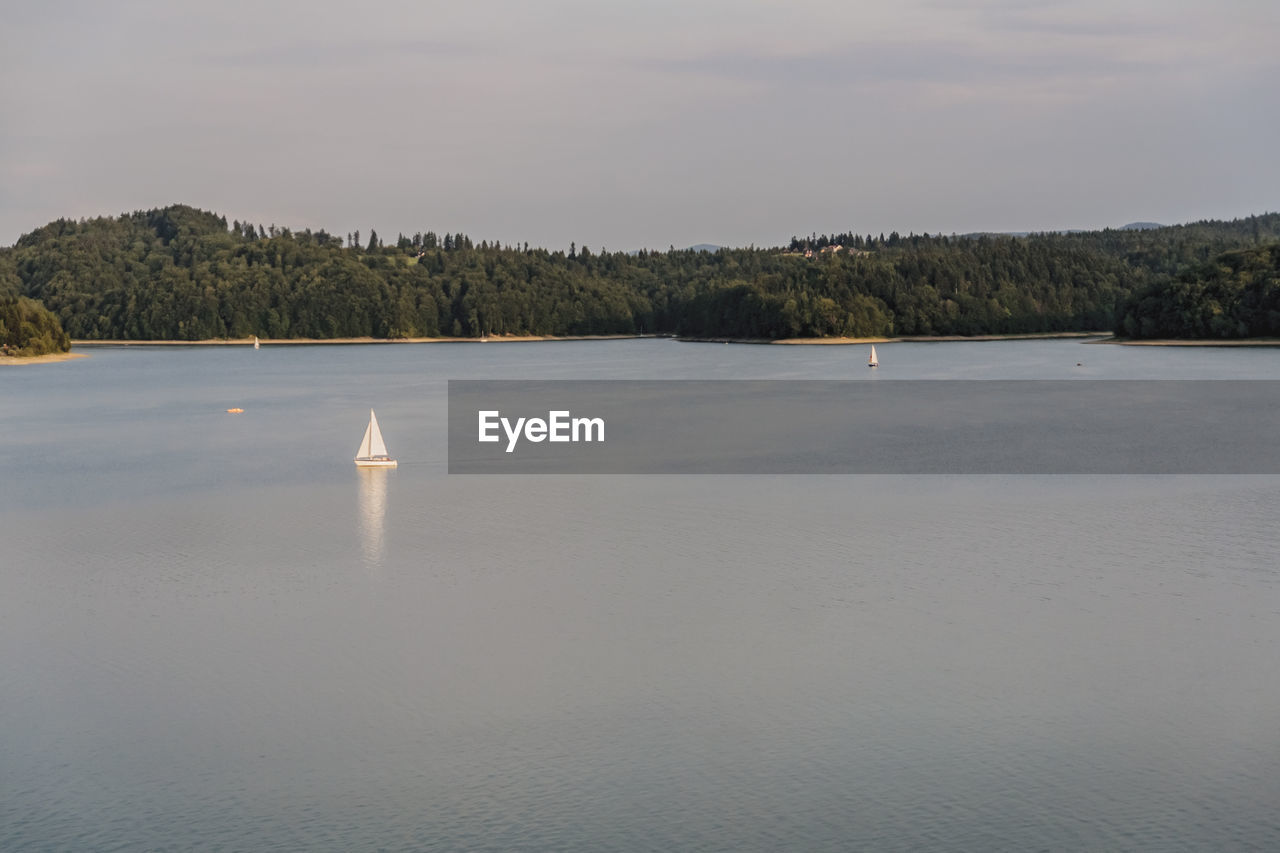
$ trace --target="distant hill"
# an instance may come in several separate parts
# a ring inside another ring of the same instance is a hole
[[[1117,230],[1152,230],[1166,227],[1165,225],[1153,222],[1143,222],[1133,222],[1122,226]]]
[[[718,251],[724,247],[713,244],[701,243],[689,247],[681,251],[704,252],[713,253]],[[646,250],[631,250],[626,253],[629,256],[635,256]]]

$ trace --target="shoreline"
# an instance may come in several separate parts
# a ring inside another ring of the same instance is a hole
[[[0,365],[21,365],[55,363],[81,358],[90,357],[85,353],[67,352],[25,357],[11,356],[0,356]]]
[[[960,336],[905,336],[852,338],[842,337],[817,338],[756,339],[724,337],[688,337],[669,334],[628,334],[567,336],[499,335],[484,338],[466,337],[450,337],[376,338],[370,337],[259,339],[261,346],[457,343],[513,343],[648,339],[665,339],[683,342],[785,345],[848,345],[901,342],[968,342],[1070,338],[1096,338],[1109,336],[1109,332],[1061,332],[996,335]],[[129,346],[252,346],[253,338],[244,339],[164,340],[72,340],[73,347]]]
[[[1063,339],[1084,339],[1110,336],[1110,332],[1059,332],[1055,333],[1031,333],[964,336],[953,335],[943,336],[906,336],[803,338],[767,339],[742,339],[723,337],[708,338],[678,337],[679,341],[706,343],[730,343],[799,346],[820,345],[858,345],[907,342],[918,343],[969,342],[984,342],[1018,340]]]
[[[1233,347],[1280,347],[1280,338],[1216,339],[1128,339],[1117,337],[1108,332],[1075,332],[929,336],[903,336],[760,339],[724,337],[689,337],[666,334],[549,336],[529,335],[497,335],[485,338],[453,337],[374,338],[369,337],[260,339],[261,346],[433,344],[521,343],[650,339],[666,339],[689,343],[801,346],[829,346],[907,343],[986,342],[1028,340],[1078,340],[1083,343],[1134,346]],[[164,340],[72,340],[74,348],[112,347],[253,346],[253,338],[246,339]],[[83,353],[72,352],[31,358],[0,357],[0,363],[47,363],[88,356]]]
[[[619,335],[536,336],[497,335],[483,338],[459,337],[375,338],[371,337],[259,339],[261,346],[326,345],[464,343],[541,342],[599,340],[613,340],[673,337],[668,335]],[[163,340],[72,340],[73,347],[126,346],[253,346],[253,338],[243,339]]]
[[[1280,338],[1207,339],[1129,339],[1111,336],[1104,339],[1090,342],[1095,343],[1129,346],[1205,347],[1280,347]]]

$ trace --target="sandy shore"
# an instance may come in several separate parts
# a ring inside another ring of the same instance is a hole
[[[1192,340],[1168,339],[1132,340],[1114,337],[1108,331],[961,336],[927,336],[796,338],[782,339],[749,339],[722,337],[678,337],[673,339],[685,342],[787,345],[861,345],[902,342],[970,342],[1055,339],[1077,339],[1090,343],[1103,343],[1136,346],[1200,346],[1205,347],[1280,346],[1280,338]],[[313,338],[259,339],[262,346],[381,344],[546,342],[597,340],[617,340],[643,338],[673,338],[668,335],[616,335],[538,336],[496,335],[485,338],[459,337],[382,339],[369,337],[318,339]],[[98,346],[253,346],[251,339],[215,339],[196,341],[170,340],[113,340],[73,341],[73,346],[88,348]],[[0,363],[38,363],[84,357],[80,352],[33,358],[0,358]]]
[[[1215,347],[1275,347],[1280,346],[1280,338],[1218,339],[1143,339],[1137,340],[1112,337],[1108,337],[1091,343],[1099,343],[1135,346]]]
[[[29,357],[0,356],[0,365],[22,365],[52,363],[87,357],[84,353],[69,352]]]
[[[306,345],[394,344],[443,343],[480,343],[601,340],[665,337],[670,336],[645,335],[535,336],[494,335],[485,338],[465,337],[414,338],[396,338],[392,339],[365,337],[335,338],[318,339],[314,338],[259,339],[261,346]],[[245,339],[211,339],[195,341],[177,340],[75,340],[72,345],[77,347],[110,346],[252,346],[253,338]]]
[[[1258,347],[1280,347],[1280,338],[1222,339],[1167,339],[1133,340],[1114,337],[1108,331],[961,336],[927,336],[796,338],[782,339],[751,339],[720,337],[678,337],[670,335],[616,335],[538,336],[497,335],[484,338],[463,337],[413,338],[385,339],[366,337],[319,339],[313,338],[259,339],[262,346],[382,344],[464,343],[539,342],[668,338],[684,342],[787,345],[861,345],[902,342],[970,342],[1057,339],[1079,339],[1083,342],[1141,346]],[[86,348],[102,346],[252,346],[253,338],[245,339],[212,339],[196,341],[172,340],[74,340],[72,346]],[[86,356],[83,352],[29,358],[0,357],[0,364],[28,364],[53,362]]]
[[[964,336],[907,336],[850,338],[846,337],[771,339],[697,338],[679,338],[684,341],[716,343],[740,343],[798,345],[859,345],[902,342],[965,342],[1052,339],[1070,338],[1075,339],[1095,338],[1109,336],[1109,332],[1063,332],[1057,333]]]
[[[262,346],[307,345],[456,343],[480,343],[605,340],[652,338],[669,338],[684,342],[789,345],[852,345],[899,342],[958,342],[1020,340],[1109,338],[1111,333],[1102,331],[968,336],[909,336],[852,338],[846,337],[772,339],[749,339],[725,337],[678,337],[670,335],[616,335],[536,336],[497,335],[484,338],[466,337],[410,338],[385,339],[366,337],[319,339],[313,338],[259,339]],[[77,340],[72,343],[77,347],[112,346],[252,346],[253,338],[245,339],[212,339],[196,341],[172,340]]]

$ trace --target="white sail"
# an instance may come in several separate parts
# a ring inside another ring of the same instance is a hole
[[[873,367],[878,365],[878,360],[875,347],[873,344],[871,347],[868,365]]]
[[[371,408],[369,423],[364,433],[355,461],[358,466],[373,467],[396,467],[396,461],[390,458],[375,415]]]
[[[366,428],[359,448],[356,455],[357,460],[363,458],[369,458],[370,454],[369,450],[372,430],[372,422]]]
[[[370,417],[370,423],[367,429],[369,449],[369,456],[376,457],[384,457],[388,455],[386,446],[383,439],[376,417],[376,416],[371,408]]]
[[[257,336],[255,336],[254,339],[254,349],[259,349],[260,347],[259,340]]]

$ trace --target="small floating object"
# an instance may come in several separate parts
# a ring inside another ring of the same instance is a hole
[[[868,363],[868,367],[874,368],[878,366],[878,359],[874,345],[872,345],[870,351]]]
[[[228,408],[226,413],[236,414],[243,413],[245,409],[241,408]]]
[[[1077,362],[1076,366],[1081,368],[1082,364],[1081,362]]]

